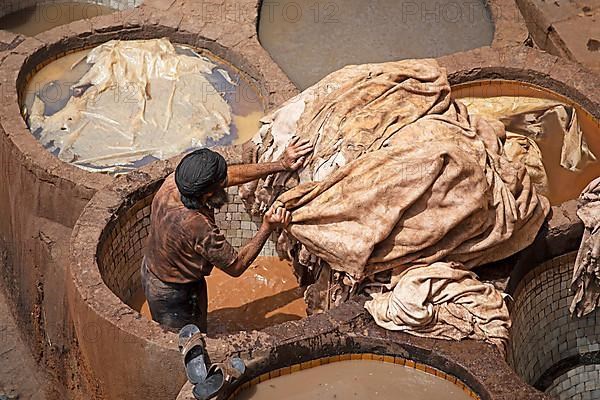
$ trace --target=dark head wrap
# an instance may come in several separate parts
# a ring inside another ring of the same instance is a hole
[[[220,183],[224,181],[227,176],[227,165],[225,159],[219,154],[208,149],[199,149],[190,153],[183,158],[175,170],[175,182],[180,193],[182,202],[187,208],[198,209],[200,206],[197,199],[202,195],[211,191]]]

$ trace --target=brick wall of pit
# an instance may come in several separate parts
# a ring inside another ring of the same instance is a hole
[[[238,249],[250,240],[256,233],[262,221],[261,217],[252,216],[247,212],[241,199],[238,195],[238,187],[233,187],[228,189],[230,198],[230,202],[221,210],[215,214],[215,220],[220,229],[224,231],[225,235],[233,246]],[[274,233],[271,238],[267,241],[259,256],[277,256],[275,245],[277,238]]]
[[[546,392],[554,396],[560,400],[591,400],[600,399],[600,365],[581,365],[570,370],[556,378]]]
[[[573,365],[560,368],[566,361],[580,358],[585,359],[600,349],[600,311],[598,310],[582,318],[572,318],[568,312],[573,296],[569,289],[576,253],[572,252],[541,264],[527,274],[517,288],[511,310],[513,322],[508,360],[519,375],[527,382],[555,395],[560,399],[590,399],[594,393],[600,394],[598,386],[588,382],[588,375],[598,377],[598,365]],[[548,376],[548,371],[563,371],[557,376]],[[550,386],[540,383],[542,378],[550,379]]]

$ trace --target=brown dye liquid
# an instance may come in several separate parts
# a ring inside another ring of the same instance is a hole
[[[67,24],[71,22],[83,19],[89,19],[100,15],[104,15],[116,12],[117,11],[103,5],[72,2],[65,2],[63,3],[52,3],[40,4],[17,11],[0,18],[0,29],[28,36],[33,36],[61,25]]]
[[[338,362],[307,369],[297,372],[264,381],[241,392],[234,400],[317,400],[341,400],[358,399],[362,400],[373,399],[390,400],[394,399],[411,400],[465,400],[472,399],[460,387],[446,380],[416,369],[384,362],[365,360],[351,360]]]
[[[258,257],[255,261],[241,277],[234,278],[215,268],[207,279],[209,300],[208,307],[208,330],[211,335],[237,332],[241,330],[259,330],[277,324],[306,317],[306,305],[303,299],[304,288],[299,287],[289,262],[280,260],[276,257]],[[150,312],[142,290],[139,290],[128,303],[147,318],[151,319]]]
[[[217,57],[211,57],[202,53],[202,57],[206,57],[216,66],[209,78],[214,90],[222,96],[231,108],[233,119],[230,129],[230,134],[217,142],[211,142],[207,146],[239,144],[245,143],[256,134],[260,126],[260,119],[265,115],[261,97],[253,86],[241,77],[241,73],[232,66]],[[64,107],[73,94],[72,86],[84,76],[91,66],[84,60],[91,49],[87,49],[68,54],[47,64],[28,81],[21,98],[24,114],[28,116],[36,95],[45,103],[45,115],[51,115]],[[156,160],[152,157],[146,157],[132,164],[134,169]],[[176,45],[177,51],[181,54],[195,55],[188,47]],[[31,132],[39,139],[41,132]],[[105,145],[110,146],[110,142]]]
[[[234,145],[246,143],[249,140],[257,133],[260,128],[260,119],[264,116],[264,112],[260,111],[251,111],[246,115],[242,116],[238,115],[234,115],[233,118],[234,124],[236,125],[238,132],[238,137],[233,142]]]
[[[145,295],[142,288],[135,292],[127,302],[129,306],[139,312],[140,314],[148,319],[152,319],[148,304],[146,300]]]
[[[567,98],[543,88],[521,82],[496,80],[490,81],[473,82],[452,87],[452,94],[455,99],[470,97],[476,97],[485,98],[501,96],[530,97],[556,100],[574,106],[584,136],[591,151],[600,159],[600,122],[580,106]],[[560,162],[562,143],[562,136],[549,134],[537,142],[542,154],[542,160],[548,177],[549,189],[548,198],[553,206],[578,197],[581,192],[592,180],[600,175],[600,161],[589,163],[579,172],[573,172],[561,167]]]

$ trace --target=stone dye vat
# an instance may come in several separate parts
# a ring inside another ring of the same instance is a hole
[[[483,2],[458,3],[429,1],[414,2],[346,0],[341,2],[281,1],[262,1],[259,24],[259,37],[262,44],[295,84],[301,89],[307,88],[328,74],[346,65],[372,63],[412,58],[438,57],[447,54],[490,45],[494,37],[494,24],[489,10]]]
[[[580,192],[591,180],[600,175],[600,121],[592,116],[589,112],[576,103],[556,93],[538,86],[522,82],[495,80],[488,80],[461,84],[453,86],[453,97],[462,101],[469,109],[469,113],[498,117],[504,122],[508,131],[522,134],[532,138],[539,147],[548,182],[546,194],[554,206],[578,197]],[[585,154],[581,155],[579,165],[571,170],[561,166],[561,151],[566,140],[560,126],[559,118],[564,118],[565,125],[577,124],[582,134],[582,141],[573,146],[573,151],[590,150]],[[565,115],[554,115],[533,121],[535,110],[539,110],[538,115],[551,111],[547,105],[564,104],[569,108],[559,111]],[[567,110],[575,115],[567,115]]]
[[[351,360],[329,363],[329,358],[316,360],[317,366],[286,374],[280,370],[269,372],[269,379],[242,389],[230,399],[234,400],[275,400],[284,398],[289,400],[312,399],[332,400],[337,399],[366,399],[371,398],[390,400],[400,397],[407,400],[428,400],[433,399],[456,400],[466,400],[480,398],[461,382],[442,372],[423,365],[407,367],[404,360],[399,359],[397,364],[375,361],[372,354],[360,354],[361,360]],[[427,368],[435,374],[425,372]]]
[[[579,398],[584,399],[595,399],[600,397],[600,311],[595,311],[582,318],[572,318],[569,313],[569,306],[573,297],[569,289],[576,253],[569,253],[533,267],[520,282],[514,293],[514,302],[510,307],[513,320],[510,348],[508,360],[517,373],[527,382],[538,389],[563,400]]]
[[[54,3],[40,3],[9,13],[0,18],[0,29],[27,36],[33,36],[61,25],[67,24],[71,22],[83,19],[89,19],[101,15],[105,15],[117,11],[111,7],[100,4],[80,2],[70,2]]]
[[[167,39],[135,41],[110,41],[91,50],[75,52],[44,66],[28,83],[24,92],[22,112],[32,133],[45,148],[60,159],[87,170],[123,173],[159,159],[169,158],[195,148],[244,143],[258,130],[263,110],[262,101],[258,93],[242,76],[241,72],[206,51],[201,54],[189,47],[171,44]]]
[[[303,299],[304,289],[299,286],[290,264],[276,257],[263,255],[258,257],[250,268],[240,278],[234,278],[215,268],[207,278],[209,303],[208,308],[209,335],[213,336],[237,332],[241,330],[258,330],[287,321],[296,320],[306,317],[306,306]],[[140,270],[145,242],[149,227],[150,208],[154,192],[130,205],[113,224],[113,228],[108,230],[105,238],[99,246],[98,265],[103,281],[122,301],[147,319],[152,320],[141,285]],[[223,230],[231,243],[237,237],[242,238],[240,243],[244,244],[257,232],[254,224],[245,221],[233,234],[231,229]],[[216,220],[224,219],[228,213],[224,211],[218,211],[215,216]],[[237,196],[231,196],[236,207]]]

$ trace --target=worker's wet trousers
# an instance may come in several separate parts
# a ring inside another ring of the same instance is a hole
[[[163,282],[150,271],[143,260],[141,270],[142,286],[146,297],[153,320],[161,324],[174,329],[179,329],[188,324],[194,324],[198,326],[202,332],[206,332],[207,320],[207,291],[205,278],[202,278],[196,282],[183,284]]]

